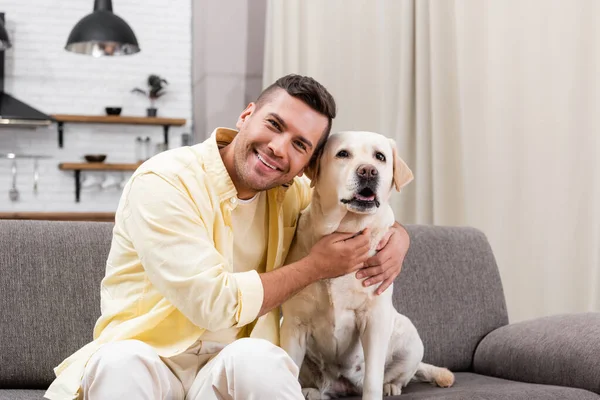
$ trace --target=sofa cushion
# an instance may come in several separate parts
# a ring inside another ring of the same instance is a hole
[[[0,220],[0,338],[2,345],[0,353],[0,388],[46,388],[54,378],[53,370],[60,362],[92,339],[93,327],[100,313],[100,283],[105,271],[105,265],[111,242],[112,223],[88,222],[10,221]]]
[[[477,344],[490,332],[508,323],[507,313],[503,290],[498,269],[491,248],[484,234],[474,228],[462,227],[420,226],[406,225],[411,240],[411,244],[401,273],[394,283],[394,304],[397,310],[411,319],[417,328],[425,346],[424,360],[429,363],[446,367],[454,371],[472,371],[473,357]]]
[[[599,400],[600,396],[586,390],[554,386],[529,384],[488,377],[471,373],[456,373],[456,384],[451,388],[445,389],[434,387],[428,384],[420,383],[411,383],[403,392],[401,396],[393,396],[384,398],[391,400],[423,400],[427,399],[440,400],[569,400]],[[43,398],[44,390],[0,390],[0,400],[38,400]],[[360,400],[359,396],[346,400]]]
[[[478,346],[474,359],[474,372],[506,379],[512,379],[527,382],[554,384],[582,388],[600,394],[600,313],[584,313],[555,315],[514,323],[500,328],[486,336]]]
[[[524,383],[495,378],[466,372],[456,374],[456,381],[454,386],[450,388],[438,388],[426,383],[411,383],[405,388],[400,396],[385,397],[386,400],[423,400],[427,399],[438,400],[563,400],[600,400],[600,396],[586,390],[555,386]],[[351,399],[358,400],[359,396]]]

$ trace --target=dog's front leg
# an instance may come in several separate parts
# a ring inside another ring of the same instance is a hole
[[[393,326],[392,308],[389,299],[383,299],[381,295],[374,299],[371,307],[359,316],[357,316],[362,323],[361,330],[361,343],[363,348],[365,364],[365,370],[363,384],[363,400],[380,399],[383,397],[383,392],[385,365],[387,352]]]
[[[294,318],[288,318],[284,317],[281,329],[281,347],[287,352],[299,369],[301,368],[306,352],[306,343],[307,329],[305,325],[293,321]]]

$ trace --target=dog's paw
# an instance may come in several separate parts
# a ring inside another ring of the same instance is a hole
[[[305,399],[310,400],[319,400],[327,398],[327,399],[330,397],[321,397],[321,395],[320,391],[314,388],[302,388],[302,392],[304,396]]]
[[[383,387],[383,392],[384,396],[391,396],[400,395],[401,393],[401,387],[397,385],[390,383],[385,383]]]
[[[453,373],[447,369],[445,368],[440,368],[440,369],[439,373],[435,376],[435,383],[440,387],[445,388],[450,387],[454,384],[455,378]]]

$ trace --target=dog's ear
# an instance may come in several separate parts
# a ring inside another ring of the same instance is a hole
[[[320,156],[319,156],[313,161],[315,162],[311,162],[304,170],[304,174],[311,180],[310,188],[315,186],[319,171],[320,165]]]
[[[400,191],[402,187],[403,187],[412,181],[414,177],[412,172],[408,166],[398,155],[396,143],[393,139],[389,138],[393,153],[393,182],[397,191]]]

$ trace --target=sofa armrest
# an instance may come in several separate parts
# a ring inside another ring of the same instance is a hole
[[[474,355],[473,368],[476,373],[517,381],[582,388],[600,394],[600,313],[585,313],[552,316],[508,325],[497,329],[488,334],[479,344]]]

